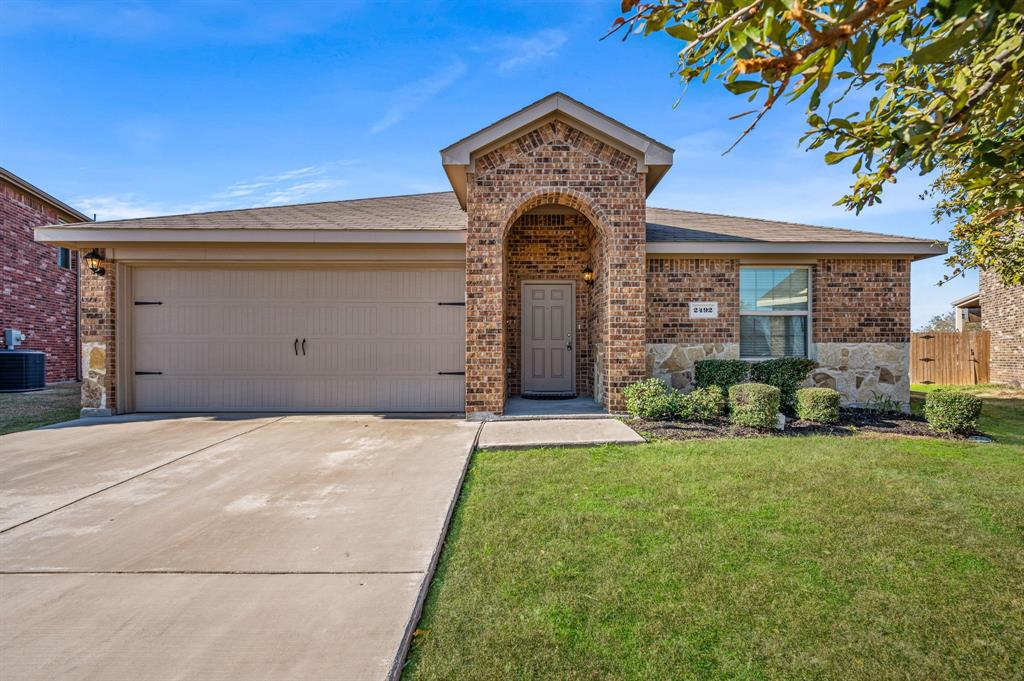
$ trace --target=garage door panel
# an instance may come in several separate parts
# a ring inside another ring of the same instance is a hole
[[[463,378],[439,373],[464,370],[464,307],[437,304],[463,300],[464,273],[461,269],[323,270],[264,270],[147,268],[135,270],[133,282],[135,301],[159,301],[161,305],[134,307],[134,359],[136,371],[160,371],[161,375],[135,377],[135,408],[139,411],[205,411],[228,410],[305,411],[461,411],[463,407]],[[306,339],[306,354],[295,355],[294,339]]]

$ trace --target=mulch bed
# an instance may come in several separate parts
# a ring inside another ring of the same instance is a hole
[[[784,431],[765,431],[733,425],[725,418],[704,422],[676,421],[628,420],[628,424],[647,438],[681,440],[726,437],[794,437],[810,435],[830,435],[847,436],[865,432],[962,440],[960,436],[939,434],[932,432],[924,418],[913,414],[882,414],[860,409],[841,409],[838,422],[834,424],[822,424],[799,420],[788,420]]]

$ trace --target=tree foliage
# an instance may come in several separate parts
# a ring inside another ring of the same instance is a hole
[[[952,332],[956,331],[956,315],[958,311],[952,309],[944,313],[934,316],[916,331],[923,332]]]
[[[610,32],[649,34],[662,31],[684,43],[678,54],[677,74],[685,84],[720,79],[727,90],[759,105],[734,117],[753,117],[730,150],[745,137],[777,102],[806,101],[808,130],[800,140],[809,149],[825,148],[827,164],[849,163],[855,178],[849,193],[836,202],[858,212],[881,201],[884,188],[902,171],[939,172],[930,192],[936,198],[935,217],[953,220],[950,263],[954,276],[973,266],[993,271],[1009,286],[1024,281],[1024,0],[665,0],[661,2],[624,1]]]

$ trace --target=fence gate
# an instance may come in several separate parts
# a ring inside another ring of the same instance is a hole
[[[989,383],[989,331],[971,332],[926,332],[912,333],[910,352],[910,374],[912,383],[965,385]]]

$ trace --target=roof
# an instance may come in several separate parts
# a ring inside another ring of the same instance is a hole
[[[466,174],[471,168],[473,153],[491,149],[508,140],[553,118],[564,118],[583,128],[590,134],[635,156],[640,164],[639,170],[645,173],[646,191],[648,196],[672,165],[674,149],[600,112],[561,92],[556,91],[456,142],[441,151],[442,163],[461,206],[466,204]]]
[[[149,241],[183,241],[354,242],[435,242],[454,243],[464,241],[467,224],[466,214],[460,207],[454,192],[431,193],[210,212],[58,226],[37,230],[37,239],[53,243]],[[945,247],[929,240],[845,229],[650,207],[646,209],[648,252],[675,253],[802,253],[838,252],[905,254],[923,256],[945,253]]]
[[[976,291],[967,295],[952,301],[951,305],[956,308],[971,307],[976,307],[980,306],[980,291]]]
[[[8,182],[24,192],[33,196],[61,212],[63,212],[72,218],[76,218],[81,221],[92,221],[89,217],[73,208],[69,205],[51,195],[4,168],[0,166],[0,178]]]

